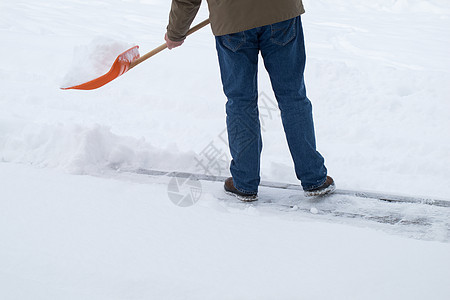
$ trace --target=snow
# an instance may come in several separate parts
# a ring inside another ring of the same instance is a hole
[[[331,198],[329,203],[297,203],[289,213],[253,206],[227,206],[222,198],[221,184],[202,182],[203,194],[194,207],[179,208],[169,200],[168,179],[125,174],[121,171],[141,168],[174,171],[205,172],[226,176],[229,156],[225,139],[225,111],[213,36],[207,27],[190,36],[181,48],[163,51],[97,91],[61,91],[59,86],[83,83],[108,71],[118,54],[138,43],[142,54],[162,44],[171,1],[156,0],[64,1],[0,1],[0,156],[0,299],[298,299],[447,299],[449,295],[449,228],[439,222],[423,234],[414,227],[376,226],[371,223],[322,217],[323,210],[345,207],[354,213],[367,208],[354,199]],[[302,16],[308,56],[306,79],[308,94],[313,103],[318,147],[338,188],[375,191],[450,200],[450,141],[447,134],[450,127],[450,3],[445,0],[380,0],[363,2],[354,0],[304,0],[307,13]],[[261,63],[259,75],[260,107],[264,144],[261,170],[263,180],[297,183],[268,77]],[[449,215],[427,207],[383,206],[384,211],[443,220]],[[220,160],[215,168],[204,169],[197,159],[215,147]],[[203,4],[195,23],[208,18],[207,7]],[[273,190],[261,189],[260,197],[275,197]]]
[[[133,45],[103,37],[94,38],[88,45],[75,47],[72,65],[63,79],[61,86],[64,87],[69,87],[81,84],[87,82],[107,73],[110,69],[113,63],[119,55],[133,46]],[[135,51],[132,53],[127,53],[123,57],[123,59],[131,59]]]
[[[34,169],[26,165],[0,164],[0,180],[3,184],[2,194],[9,200],[0,202],[0,264],[0,295],[2,299],[182,299],[422,299],[446,299],[450,291],[450,244],[402,238],[363,228],[311,221],[294,221],[284,216],[276,217],[255,212],[228,213],[211,194],[206,194],[198,205],[190,208],[175,207],[168,198],[166,184],[69,175],[50,169]]]
[[[4,136],[6,141],[2,155],[2,161],[18,161],[42,167],[60,168],[75,174],[97,174],[108,168],[118,169],[125,165],[129,167],[165,169],[170,168],[172,163],[176,163],[179,169],[189,168],[189,162],[195,158],[195,152],[182,152],[169,148],[157,148],[146,142],[145,138],[138,139],[127,136],[119,136],[112,133],[110,128],[104,126],[96,125],[87,128],[79,125],[63,124],[42,125],[30,124],[26,125],[10,123],[10,127],[2,126],[0,132],[0,136]]]

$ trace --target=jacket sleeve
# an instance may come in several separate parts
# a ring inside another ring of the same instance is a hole
[[[184,40],[189,29],[199,9],[202,0],[172,0],[171,10],[169,16],[169,23],[167,27],[167,35],[170,40],[175,41],[180,41]]]

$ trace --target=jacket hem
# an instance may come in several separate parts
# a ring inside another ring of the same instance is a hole
[[[211,25],[212,31],[215,36],[220,36],[224,35],[231,34],[243,31],[250,30],[255,28],[273,24],[291,19],[303,14],[306,11],[303,9],[299,10],[301,11],[297,11],[291,14],[281,15],[283,16],[277,16],[271,19],[267,20],[267,19],[263,22],[251,24],[239,25],[232,28],[226,31],[215,28],[214,23],[215,22],[211,21]]]

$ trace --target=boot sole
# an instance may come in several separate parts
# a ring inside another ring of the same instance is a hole
[[[242,196],[232,192],[226,191],[225,192],[225,193],[231,196],[233,196],[237,198],[239,200],[245,202],[253,202],[258,200],[258,196]]]
[[[304,195],[307,197],[321,196],[333,193],[336,189],[336,188],[335,184],[331,184],[331,185],[324,189],[313,191],[304,191]]]

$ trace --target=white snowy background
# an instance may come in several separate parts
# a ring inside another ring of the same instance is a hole
[[[123,47],[138,44],[142,54],[162,44],[171,1],[158,0],[62,1],[1,0],[0,9],[0,299],[450,299],[450,249],[448,228],[439,228],[423,236],[357,223],[342,223],[283,212],[267,212],[256,209],[230,209],[219,199],[221,184],[203,184],[202,199],[190,208],[178,208],[168,198],[166,180],[111,171],[141,168],[199,172],[196,157],[212,144],[228,156],[227,147],[221,141],[225,127],[225,98],[222,92],[213,35],[208,27],[188,38],[183,46],[171,51],[166,50],[107,85],[95,91],[64,91],[59,88],[106,69]],[[391,0],[357,1],[305,0],[306,14],[302,16],[308,56],[305,78],[309,97],[313,103],[318,148],[339,188],[375,191],[450,200],[450,2],[446,0]],[[267,74],[261,64],[259,79],[264,146],[261,171],[263,180],[297,183]],[[195,23],[208,17],[205,0]],[[225,176],[227,171],[223,168],[216,171]]]

